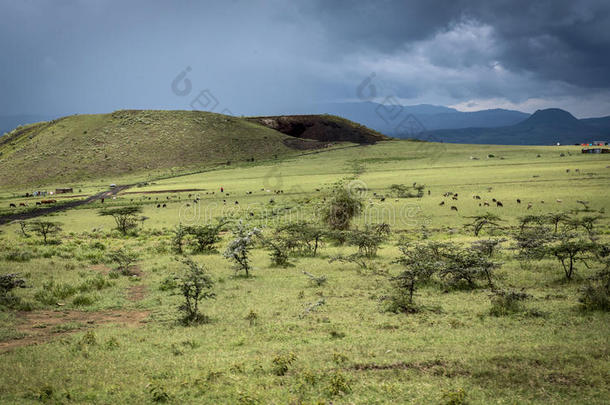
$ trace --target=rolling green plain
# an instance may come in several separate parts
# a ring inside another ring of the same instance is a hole
[[[581,200],[597,213],[609,210],[610,156],[581,154],[579,146],[540,147],[461,145],[387,140],[374,145],[345,147],[215,168],[198,173],[143,182],[141,176],[124,175],[76,183],[74,195],[88,195],[107,189],[108,185],[140,183],[109,199],[50,215],[48,219],[62,224],[61,243],[46,245],[32,231],[24,238],[17,223],[0,226],[0,274],[18,273],[25,278],[27,287],[15,291],[30,311],[0,311],[0,403],[67,403],[354,404],[448,403],[491,404],[604,404],[610,402],[610,316],[607,312],[582,310],[579,303],[580,290],[600,266],[577,264],[574,279],[565,282],[560,262],[550,258],[524,265],[516,260],[509,235],[523,215],[568,212],[582,207]],[[296,256],[288,268],[271,266],[268,250],[259,245],[252,252],[252,277],[238,276],[222,254],[233,234],[224,231],[216,252],[190,255],[196,263],[205,264],[215,283],[216,298],[202,301],[200,308],[210,319],[209,323],[185,327],[178,322],[181,294],[170,281],[185,268],[171,250],[172,232],[178,224],[206,224],[224,216],[239,221],[268,233],[280,225],[297,220],[319,221],[318,209],[333,184],[340,180],[364,200],[364,210],[354,221],[354,226],[387,222],[392,232],[366,270],[353,263],[329,262],[333,256],[354,253],[358,248],[325,240],[315,257]],[[527,292],[526,310],[505,316],[490,315],[490,288],[448,290],[433,281],[416,291],[416,299],[425,309],[413,314],[385,312],[382,298],[388,294],[390,277],[399,273],[399,239],[449,241],[465,245],[490,235],[484,230],[477,239],[463,227],[471,216],[488,212],[501,216],[503,229],[493,234],[507,238],[494,259],[503,264],[496,272],[496,283],[502,288]],[[142,204],[144,220],[137,235],[125,236],[114,230],[112,218],[97,214],[102,207]],[[121,246],[138,252],[137,277],[115,276],[106,253]],[[19,197],[29,190],[15,185],[0,192],[0,214],[15,212],[8,204],[26,202],[31,209],[35,200]],[[391,184],[426,185],[422,198],[398,198],[390,192]],[[596,227],[601,241],[608,242],[609,222],[605,216]],[[322,286],[313,285],[302,271],[328,278]],[[277,373],[277,364],[287,363],[285,373]],[[442,195],[448,192],[459,194],[457,201]]]

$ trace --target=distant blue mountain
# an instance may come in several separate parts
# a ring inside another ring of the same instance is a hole
[[[414,124],[425,130],[448,129],[475,127],[497,127],[515,124],[529,117],[529,114],[511,110],[495,109],[472,112],[461,112],[453,108],[424,104],[408,106],[394,105],[390,99],[383,104],[368,102],[328,103],[315,105],[311,113],[321,114],[325,113],[337,115],[360,123],[387,135],[399,137],[409,137],[404,127]]]
[[[560,109],[552,108],[537,111],[525,120],[514,125],[491,128],[475,128],[446,129],[430,131],[425,131],[419,134],[418,138],[426,140],[456,143],[491,144],[520,145],[549,145],[558,143],[569,144],[588,142],[595,140],[605,140],[610,134],[610,130],[606,129],[607,118],[579,120],[568,112]]]

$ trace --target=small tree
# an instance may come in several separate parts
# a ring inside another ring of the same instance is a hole
[[[516,258],[524,264],[533,260],[542,260],[548,254],[548,246],[554,239],[554,235],[548,226],[542,225],[534,225],[536,226],[524,228],[513,236],[516,242],[515,248],[518,250]]]
[[[209,252],[214,251],[216,243],[220,242],[220,232],[227,222],[225,219],[221,219],[216,225],[206,224],[207,225],[189,226],[184,228],[185,233],[193,237],[194,241],[194,251],[198,253]]]
[[[553,226],[555,235],[557,233],[559,228],[559,224],[563,222],[570,221],[571,219],[569,215],[565,213],[559,212],[557,213],[551,213],[546,215],[545,217],[547,222]]]
[[[325,233],[324,230],[315,224],[310,223],[306,221],[299,221],[286,224],[276,229],[276,236],[279,238],[284,240],[284,244],[287,249],[306,255],[316,256],[320,244]]]
[[[525,215],[527,216],[519,217],[518,219],[520,232],[522,232],[533,224],[539,226],[543,224],[547,221],[547,217],[544,215]]]
[[[575,269],[575,264],[579,262],[583,263],[588,268],[587,260],[591,258],[598,248],[596,243],[578,238],[579,239],[574,238],[575,235],[569,234],[563,234],[557,244],[550,247],[549,250],[550,254],[556,258],[561,264],[563,268],[566,280],[571,280]]]
[[[467,217],[468,218],[473,219],[472,223],[467,224],[463,227],[466,229],[472,229],[474,233],[474,236],[478,236],[484,227],[492,227],[496,228],[500,226],[498,222],[502,221],[500,217],[492,213],[487,213],[485,214]]]
[[[62,229],[60,224],[56,222],[46,221],[34,221],[29,224],[32,230],[38,234],[42,237],[45,245],[48,244],[48,237],[53,234],[60,232]]]
[[[507,240],[504,238],[492,238],[488,239],[484,239],[478,240],[472,243],[471,247],[475,250],[480,252],[488,257],[492,257],[497,250],[501,243],[505,242]]]
[[[212,278],[208,275],[208,271],[204,265],[199,265],[190,258],[186,257],[180,259],[187,268],[182,275],[179,282],[181,292],[184,298],[184,302],[179,306],[179,310],[184,313],[182,320],[183,324],[188,325],[199,323],[205,323],[209,321],[208,317],[200,313],[198,307],[200,300],[215,298],[215,294],[212,290],[214,285]]]
[[[141,213],[142,209],[141,206],[126,206],[124,207],[112,208],[101,210],[98,215],[105,216],[112,216],[115,221],[116,225],[116,229],[120,231],[123,235],[127,235],[128,233],[136,228],[139,220],[137,214]]]
[[[117,269],[121,274],[126,275],[133,275],[131,269],[133,265],[139,258],[139,254],[134,251],[124,248],[120,248],[113,251],[108,254],[108,259],[117,265]]]
[[[173,233],[171,242],[172,244],[172,248],[174,252],[179,254],[183,254],[184,239],[187,234],[185,227],[180,224],[173,230]]]
[[[289,262],[288,248],[286,245],[286,240],[282,238],[276,236],[276,237],[267,238],[263,238],[263,245],[270,250],[270,257],[273,265],[281,267],[286,267],[291,264]]]
[[[20,230],[22,234],[25,238],[28,238],[29,236],[27,233],[28,222],[21,220],[16,222],[20,225]]]
[[[570,229],[576,231],[581,228],[586,231],[590,239],[594,239],[594,232],[596,224],[603,217],[600,215],[587,215],[582,217],[577,218],[573,218],[566,222],[569,228]]]
[[[359,253],[369,258],[375,257],[379,246],[386,240],[389,233],[389,226],[386,224],[379,224],[373,226],[367,225],[363,230],[355,229],[347,233],[347,240],[349,243],[358,247]]]
[[[236,271],[244,271],[246,276],[249,277],[251,268],[249,253],[254,242],[254,238],[262,233],[260,231],[257,227],[249,230],[245,227],[241,221],[240,221],[233,232],[235,237],[229,244],[224,253],[224,257],[230,260],[234,261]]]
[[[501,265],[492,261],[487,256],[476,250],[460,248],[454,248],[443,253],[444,262],[442,267],[439,272],[439,276],[445,280],[450,287],[455,287],[464,282],[470,288],[478,287],[476,281],[479,279],[486,279],[488,287],[494,289],[493,278],[493,271]]]
[[[322,208],[322,220],[333,230],[344,230],[349,229],[351,220],[360,213],[363,207],[363,203],[361,198],[358,194],[350,192],[341,181],[335,185],[329,197],[327,196],[325,205]]]

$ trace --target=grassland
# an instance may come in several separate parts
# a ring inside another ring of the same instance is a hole
[[[37,236],[21,237],[18,223],[2,227],[0,245],[4,252],[28,251],[31,257],[21,262],[0,253],[0,274],[19,272],[30,287],[16,292],[31,307],[29,312],[0,312],[0,390],[3,403],[145,403],[165,401],[169,403],[304,404],[438,403],[503,404],[525,403],[602,404],[610,402],[610,315],[606,312],[583,312],[578,305],[579,290],[596,269],[579,265],[574,281],[566,282],[559,262],[548,259],[521,266],[507,241],[495,259],[504,263],[496,276],[500,286],[530,293],[524,312],[501,317],[490,316],[490,290],[485,288],[448,291],[433,282],[418,290],[417,301],[429,309],[410,315],[384,312],[380,300],[389,290],[389,277],[402,269],[392,261],[400,254],[396,244],[400,237],[422,239],[425,232],[433,240],[467,243],[477,239],[462,228],[469,216],[490,211],[502,217],[505,226],[516,226],[518,216],[573,210],[582,206],[576,200],[586,200],[595,212],[608,210],[609,157],[581,154],[575,147],[527,147],[452,145],[392,141],[370,146],[325,151],[303,156],[284,156],[276,162],[262,162],[152,181],[119,194],[116,199],[56,214],[49,218],[62,223],[61,244],[42,246]],[[338,180],[348,177],[365,200],[365,210],[354,225],[385,222],[392,226],[392,238],[383,244],[371,269],[329,261],[333,255],[354,253],[355,247],[325,241],[317,257],[294,257],[292,268],[271,267],[268,251],[258,246],[253,253],[253,278],[237,277],[222,253],[232,235],[224,232],[216,253],[192,255],[195,261],[206,265],[215,281],[216,299],[202,302],[202,311],[212,319],[208,324],[186,327],[177,323],[180,294],[171,284],[172,276],[183,270],[171,250],[171,232],[178,223],[205,223],[225,215],[271,231],[274,226],[299,219],[313,221],[325,192]],[[101,207],[141,204],[146,221],[137,236],[124,237],[113,229],[112,219],[97,215]],[[123,245],[140,253],[136,277],[114,276],[106,252]],[[415,183],[427,185],[423,198],[397,198],[389,194],[390,185]],[[10,202],[26,201],[11,190],[0,193],[4,211]],[[301,271],[327,276],[326,285],[313,286]],[[45,322],[31,315],[49,310],[66,320]],[[105,183],[82,181],[83,194],[99,191]],[[605,217],[596,229],[602,241],[608,241],[609,223]],[[277,363],[295,356],[284,375],[277,375]],[[502,200],[504,207],[479,207],[478,202]],[[448,191],[460,194],[457,201],[442,197]],[[142,179],[125,175],[125,183]],[[307,313],[320,299],[325,303]]]

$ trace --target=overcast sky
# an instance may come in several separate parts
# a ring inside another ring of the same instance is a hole
[[[378,102],[389,96],[397,97],[403,105],[425,103],[452,106],[461,110],[508,108],[531,112],[539,108],[560,107],[580,117],[610,115],[610,1],[546,0],[355,1],[339,0],[265,1],[243,0],[199,1],[119,0],[0,0],[0,114],[61,114],[106,112],[125,108],[186,109],[211,109],[245,115],[303,112],[316,103],[360,100],[371,76]]]

